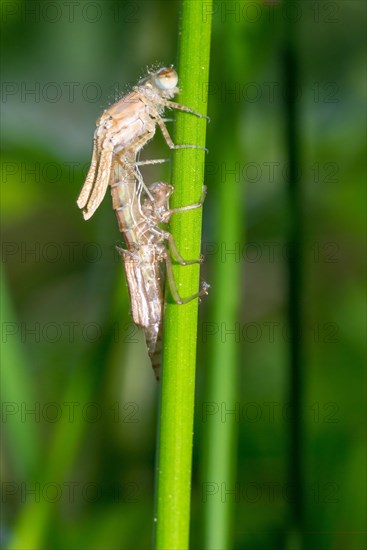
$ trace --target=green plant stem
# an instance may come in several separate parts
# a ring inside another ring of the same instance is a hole
[[[236,166],[245,161],[246,151],[242,150],[240,136],[245,119],[240,116],[238,106],[228,95],[218,112],[214,115],[212,136],[221,136],[208,145],[220,169],[211,182],[215,196],[214,213],[216,233],[213,237],[214,243],[220,243],[212,264],[212,281],[215,292],[211,301],[210,319],[213,327],[220,327],[221,337],[217,334],[211,341],[206,379],[203,412],[202,480],[203,510],[203,539],[201,547],[207,550],[228,549],[233,547],[235,495],[231,493],[236,487],[239,380],[239,364],[240,344],[233,333],[238,325],[242,290],[243,264],[237,257],[245,242],[244,180],[237,179]],[[223,82],[246,82],[249,66],[246,27],[231,18],[221,24],[220,31],[213,45],[213,57],[221,68]]]
[[[155,549],[188,549],[189,533],[192,449],[195,379],[198,300],[194,300],[184,305],[175,305],[170,297],[165,309],[163,364],[161,395],[157,483]],[[178,101],[206,115],[207,98],[206,94],[209,70],[210,35],[211,25],[211,2],[183,0],[182,5],[178,72],[181,91]],[[185,149],[174,153],[173,180],[175,191],[172,202],[173,207],[188,205],[198,201],[202,192],[205,154],[203,150]],[[199,258],[201,235],[201,208],[173,216],[170,229],[180,252],[185,259]],[[184,144],[205,145],[206,121],[185,113],[177,113],[177,129],[174,142]],[[188,266],[174,266],[175,279],[180,295],[184,298],[197,292],[199,284],[199,264]]]
[[[217,291],[210,318],[214,327],[228,327],[228,337],[225,342],[219,337],[215,339],[210,354],[210,368],[207,373],[205,399],[202,411],[206,411],[204,428],[202,489],[204,516],[203,529],[204,533],[203,548],[210,550],[231,548],[233,544],[233,517],[235,497],[229,492],[235,489],[238,417],[236,411],[238,407],[238,372],[239,346],[232,331],[238,321],[238,309],[240,290],[241,265],[233,252],[228,254],[226,261],[222,261],[219,253],[213,267],[213,285]],[[219,218],[217,239],[226,245],[228,251],[235,251],[239,237],[242,211],[238,186],[231,175],[220,190],[218,197]],[[234,152],[226,148],[223,152],[230,166],[235,166]]]

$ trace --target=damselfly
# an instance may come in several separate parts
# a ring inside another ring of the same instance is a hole
[[[202,148],[195,145],[175,145],[169,135],[162,116],[165,107],[178,109],[203,118],[202,114],[169,100],[177,93],[177,73],[171,67],[152,72],[135,87],[132,92],[106,110],[97,122],[91,166],[77,202],[83,213],[85,219],[89,219],[100,205],[109,183],[120,230],[123,234],[127,249],[118,248],[124,263],[131,302],[133,321],[145,330],[148,351],[159,380],[159,336],[161,331],[163,310],[163,292],[161,264],[165,263],[168,283],[175,302],[181,304],[207,293],[208,285],[204,284],[200,292],[186,299],[181,299],[176,287],[169,250],[176,261],[184,266],[201,260],[186,261],[180,256],[171,234],[161,229],[159,223],[167,223],[173,213],[200,207],[203,201],[177,209],[169,209],[169,199],[174,187],[162,182],[146,187],[137,165],[161,162],[152,160],[137,163],[137,155],[144,145],[153,137],[157,123],[170,149],[187,148]]]

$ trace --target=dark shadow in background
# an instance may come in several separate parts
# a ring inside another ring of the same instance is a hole
[[[304,490],[302,457],[303,453],[304,429],[302,420],[303,370],[303,355],[302,326],[303,314],[302,293],[303,226],[302,192],[300,172],[300,133],[298,103],[299,65],[297,51],[297,23],[287,22],[284,27],[283,67],[285,91],[285,134],[286,154],[288,162],[287,199],[288,207],[288,244],[289,248],[288,261],[288,312],[289,334],[289,371],[288,400],[290,406],[288,483],[290,484],[290,515],[292,538],[298,548],[302,548],[302,534],[304,527]]]

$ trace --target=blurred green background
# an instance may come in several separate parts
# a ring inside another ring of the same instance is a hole
[[[199,323],[197,401],[195,420],[191,546],[201,546],[203,505],[209,498],[234,501],[234,549],[291,548],[294,517],[302,527],[303,548],[360,550],[365,546],[365,370],[364,246],[365,214],[364,53],[365,3],[357,0],[285,2],[269,1],[214,2],[212,53],[209,99],[208,153],[205,182],[209,190],[204,210],[203,251],[207,260],[201,276],[212,285],[209,297],[201,302]],[[104,108],[123,95],[155,63],[176,63],[179,1],[27,2],[1,1],[2,58],[2,413],[2,541],[4,546],[33,548],[82,549],[150,548],[152,531],[157,388],[147,357],[143,336],[131,323],[124,273],[114,249],[120,239],[108,196],[90,222],[84,222],[75,202],[89,166],[94,123]],[[207,403],[205,389],[214,347],[236,342],[240,383],[234,421],[238,430],[237,476],[234,488],[215,482],[209,487],[200,482],[201,442],[209,414],[226,422],[230,414],[225,403]],[[217,262],[233,262],[241,271],[237,321],[233,327],[213,320]],[[244,216],[236,243],[218,238],[220,198],[227,184],[237,189]],[[166,158],[167,149],[160,135],[143,151],[143,158]],[[154,167],[144,172],[147,181],[168,180],[170,167]],[[289,159],[296,164],[296,196],[289,185]],[[291,346],[289,319],[296,318],[298,341]],[[296,113],[292,113],[289,89],[296,82]],[[290,497],[294,480],[299,486],[299,503]],[[298,419],[288,414],[293,398],[298,405]],[[300,456],[294,451],[299,434]]]

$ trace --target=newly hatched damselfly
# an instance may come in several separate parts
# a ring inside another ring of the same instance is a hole
[[[77,201],[85,219],[89,219],[99,206],[110,183],[113,205],[126,247],[118,249],[123,260],[131,302],[133,322],[144,329],[148,350],[157,379],[159,379],[160,349],[160,340],[163,312],[163,294],[162,261],[166,266],[167,279],[174,302],[181,304],[207,293],[208,285],[204,284],[200,292],[186,299],[180,297],[175,284],[170,253],[175,260],[182,265],[197,263],[202,260],[185,261],[181,256],[171,235],[160,227],[160,223],[167,223],[173,213],[201,207],[204,195],[198,203],[175,209],[169,209],[169,198],[173,191],[173,186],[161,182],[146,186],[138,168],[138,164],[153,164],[161,161],[149,161],[137,162],[137,156],[145,144],[153,137],[157,123],[170,149],[187,148],[201,148],[195,145],[175,145],[170,138],[162,116],[165,107],[178,109],[202,117],[199,113],[169,100],[177,93],[177,72],[171,67],[152,72],[135,86],[132,92],[106,110],[97,122],[97,127],[94,137],[92,162],[85,182]]]

